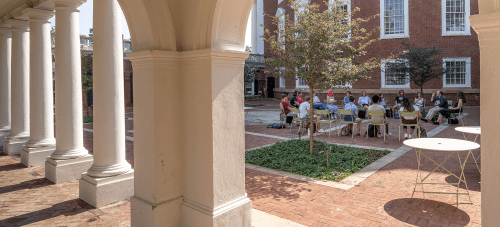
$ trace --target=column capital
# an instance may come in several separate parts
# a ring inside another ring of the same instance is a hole
[[[28,31],[29,29],[29,22],[25,20],[24,20],[11,19],[6,22],[11,26],[12,31],[13,30],[24,30]]]
[[[4,37],[11,38],[11,29],[6,27],[0,27],[0,37]]]
[[[56,11],[59,7],[59,9],[66,8],[72,9],[76,11],[78,11],[78,6],[79,8],[82,4],[87,2],[87,0],[51,0],[55,5]]]
[[[24,10],[23,9],[23,14],[27,15],[29,18],[29,20],[38,20],[46,22],[51,22],[48,20],[54,16],[54,11],[50,10],[45,10],[39,9],[29,8]]]

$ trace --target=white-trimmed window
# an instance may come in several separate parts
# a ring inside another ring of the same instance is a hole
[[[304,11],[305,9],[306,11],[306,6],[311,3],[311,0],[298,0],[298,2],[301,6],[302,5],[299,9],[298,8],[299,12],[295,12],[294,15],[294,20],[296,23],[298,19],[297,17],[297,13],[300,13]]]
[[[303,79],[297,76],[296,77],[296,88],[308,88],[308,86]],[[302,71],[306,70],[309,71],[309,67],[301,67],[300,70]]]
[[[279,32],[278,35],[278,39],[281,43],[282,42],[284,41],[284,37],[282,37],[281,32],[285,30],[285,26],[286,20],[285,21],[286,16],[286,12],[285,9],[279,7],[276,13],[276,17],[279,18],[278,27]],[[283,43],[282,48],[285,49],[285,45]]]
[[[339,7],[345,11],[350,12],[351,12],[351,0],[344,0],[344,4]],[[330,11],[333,4],[334,4],[334,0],[329,0],[329,9]],[[342,21],[342,23],[347,23],[351,21],[351,15],[349,12],[349,19],[345,21]],[[350,38],[351,34],[351,30],[349,30],[349,33],[347,37],[344,38]]]
[[[382,60],[381,69],[381,88],[410,88],[410,81],[408,72],[405,70],[401,70],[402,66],[406,66],[407,62],[403,60]]]
[[[471,57],[466,57],[464,58],[443,58],[443,67],[449,70],[449,72],[443,75],[443,87],[471,87]]]
[[[380,0],[380,7],[381,39],[402,38],[409,37],[409,24],[408,17],[409,13],[408,8],[408,0]]]
[[[281,69],[280,67],[280,71],[279,86],[281,88],[285,88],[286,86],[286,81],[284,77],[285,75],[285,69],[283,66]]]
[[[278,0],[278,6],[280,3],[284,0]]]
[[[468,19],[470,15],[470,0],[442,0],[442,36],[466,35],[470,35],[470,24]]]

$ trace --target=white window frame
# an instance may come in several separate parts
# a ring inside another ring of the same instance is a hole
[[[386,85],[385,82],[385,75],[386,63],[397,63],[395,62],[400,61],[402,60],[394,59],[391,59],[387,60],[382,60],[381,65],[381,87],[384,88],[410,88],[410,81],[408,72],[407,74],[407,81],[405,85]],[[406,59],[405,62],[407,62]]]
[[[301,4],[310,4],[311,2],[311,0],[299,0],[297,1]],[[297,20],[297,12],[294,12],[294,22],[298,21]],[[305,8],[301,8],[300,7],[299,12],[305,10]]]
[[[278,6],[280,3],[284,0],[278,0]]]
[[[347,10],[349,13],[349,18],[348,22],[350,25],[352,17],[351,12],[351,0],[344,0],[344,4],[347,5]],[[331,5],[334,4],[333,0],[329,0],[329,10],[331,10]],[[351,30],[349,30],[348,35],[348,39],[352,38],[351,37]]]
[[[300,80],[304,80],[303,79],[297,76],[296,77],[296,88],[309,88],[307,84],[305,85],[300,85]],[[310,68],[308,67],[307,67],[308,69]],[[298,71],[298,69],[295,70]]]
[[[404,38],[408,38],[409,36],[409,15],[408,0],[402,0],[404,5],[404,21],[405,19],[404,26],[405,26],[403,34],[385,34],[384,12],[385,8],[385,0],[380,0],[380,27],[381,29],[380,34],[380,38],[383,39]]]
[[[279,18],[278,29],[278,31],[285,30],[286,16],[286,10],[280,7],[281,8],[278,8],[276,13],[276,17]],[[278,35],[278,40],[284,39],[284,37],[281,37],[281,32],[279,32]],[[285,45],[282,45],[282,49],[285,49]]]
[[[470,17],[470,0],[465,0],[465,30],[463,31],[446,31],[446,1],[448,0],[441,0],[442,14],[442,36],[456,36],[467,35],[471,35],[470,28],[469,15]]]
[[[471,58],[469,57],[463,57],[459,58],[443,58],[443,68],[446,68],[446,62],[449,61],[465,61],[466,63],[466,70],[465,85],[448,85],[446,82],[446,74],[443,75],[443,87],[471,87]]]
[[[283,67],[281,67],[280,70],[279,86],[281,88],[285,88],[286,86],[286,80],[284,77],[280,77],[283,76],[287,75],[285,73],[285,68]]]

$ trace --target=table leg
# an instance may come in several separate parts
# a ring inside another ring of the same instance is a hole
[[[459,153],[457,151],[457,154],[461,169],[461,173],[459,183],[457,187],[457,208],[458,206],[458,191],[461,181],[463,181],[465,186],[466,188],[467,194],[469,198],[470,204],[472,204],[472,203],[469,192],[465,176],[464,171],[465,165],[467,162],[469,155],[473,152],[469,151],[463,163],[461,161]],[[462,179],[463,177],[463,180]]]
[[[417,165],[418,163],[417,169],[417,173],[416,182],[413,193],[412,194],[412,198],[416,190],[417,184],[419,184],[418,179],[420,176],[420,184],[422,188],[422,191],[424,200],[425,202],[425,194],[423,184],[422,174],[420,170],[421,158],[421,149],[415,149],[417,158]]]

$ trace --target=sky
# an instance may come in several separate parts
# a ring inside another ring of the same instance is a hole
[[[83,35],[88,35],[89,33],[89,29],[93,27],[93,0],[86,0],[88,1],[81,6],[80,7],[79,21],[80,29],[80,34]],[[127,23],[123,14],[123,12],[121,12],[122,33],[123,33],[125,39],[130,39],[130,34]],[[250,37],[251,33],[250,18],[249,19],[247,29],[246,37],[245,41],[245,45],[250,46],[251,46],[251,41]],[[51,22],[51,27],[55,26],[55,17],[52,17]]]

